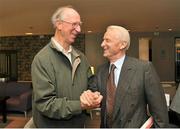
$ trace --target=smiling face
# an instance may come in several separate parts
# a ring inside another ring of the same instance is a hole
[[[121,41],[119,31],[115,29],[107,29],[107,30],[104,35],[102,44],[101,45],[102,49],[103,47],[104,53],[103,51],[103,56],[109,59],[111,61],[109,62],[113,62],[115,61],[119,58],[125,54],[125,48],[127,44],[125,42]]]
[[[57,30],[59,31],[59,35],[62,43],[63,42],[66,43],[70,45],[71,44],[75,41],[75,39],[77,36],[81,31],[81,22],[80,15],[74,10],[69,8],[67,9],[62,13],[64,13],[63,15],[63,19],[59,20],[56,24]]]

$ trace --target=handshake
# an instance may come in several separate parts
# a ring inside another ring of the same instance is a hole
[[[83,110],[86,109],[91,109],[100,107],[100,103],[101,103],[103,96],[99,93],[101,92],[96,92],[98,91],[94,92],[90,91],[92,90],[88,90],[86,91],[85,91],[81,94],[80,99],[81,107]]]

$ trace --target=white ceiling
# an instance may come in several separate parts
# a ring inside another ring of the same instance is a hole
[[[106,27],[111,24],[121,25],[132,31],[141,32],[152,32],[158,29],[158,31],[168,31],[168,28],[172,28],[172,31],[180,31],[180,0],[0,0],[0,36],[23,35],[27,32],[32,32],[35,34],[46,34],[53,33],[53,28],[50,19],[52,14],[58,7],[66,5],[71,5],[78,10],[81,16],[83,22],[82,31],[86,33],[88,30],[92,30],[95,33],[100,32],[104,32]]]

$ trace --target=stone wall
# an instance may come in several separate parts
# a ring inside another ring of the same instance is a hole
[[[17,51],[17,64],[18,80],[21,81],[31,81],[31,64],[34,57],[38,51],[42,48],[48,43],[49,43],[50,39],[53,36],[51,35],[40,35],[42,36],[36,35],[32,35],[34,36],[14,36],[4,37],[0,37],[0,51],[9,50],[13,50]],[[84,44],[85,40],[85,35],[83,34],[81,34],[76,40],[74,44],[74,46],[83,52],[84,52],[85,48]]]

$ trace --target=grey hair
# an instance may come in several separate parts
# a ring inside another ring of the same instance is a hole
[[[65,16],[64,13],[64,11],[68,9],[71,9],[76,10],[70,5],[66,6],[64,6],[57,9],[54,13],[51,18],[51,21],[55,28],[55,26],[56,22],[60,20],[63,20]]]
[[[125,48],[127,51],[130,46],[130,35],[128,31],[128,30],[121,26],[113,25],[111,25],[107,27],[107,31],[108,29],[115,30],[119,31],[119,37],[120,41],[126,42],[127,44],[126,48]]]

